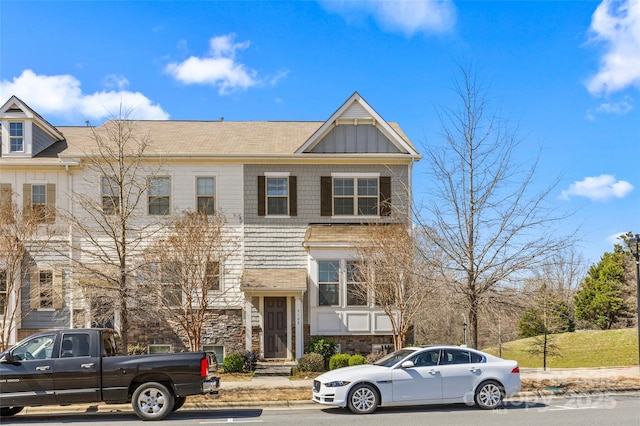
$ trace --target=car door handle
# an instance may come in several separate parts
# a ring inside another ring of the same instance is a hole
[[[36,366],[36,371],[45,371],[50,369],[50,366],[38,366],[37,368]]]
[[[479,368],[475,367],[471,367],[470,366],[469,371],[474,372],[479,371]]]
[[[429,375],[430,374],[434,375],[439,373],[439,370],[438,370],[433,369],[429,371]]]
[[[95,364],[93,363],[84,363],[86,364],[81,364],[81,368],[89,369],[90,368],[94,367]]]

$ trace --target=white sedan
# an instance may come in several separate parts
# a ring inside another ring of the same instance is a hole
[[[521,385],[519,367],[517,361],[505,360],[480,351],[458,346],[432,346],[428,347],[409,347],[390,353],[373,364],[345,367],[327,372],[317,377],[313,383],[313,401],[330,406],[347,407],[355,414],[366,414],[374,412],[378,406],[397,406],[454,403],[474,404],[483,409],[494,409],[500,406],[504,398],[514,396],[520,391]]]

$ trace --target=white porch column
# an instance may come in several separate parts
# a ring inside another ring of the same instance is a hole
[[[245,348],[248,353],[252,350],[252,309],[251,296],[245,295],[244,305],[245,325]]]
[[[302,296],[295,296],[295,342],[296,356],[295,354],[296,361],[302,356],[304,352],[303,341],[304,334],[303,325],[303,309]]]

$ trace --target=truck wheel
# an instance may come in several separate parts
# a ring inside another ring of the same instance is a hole
[[[140,385],[133,394],[132,399],[132,407],[136,415],[143,420],[161,420],[173,411],[174,400],[173,396],[167,387],[157,382],[148,382]]]
[[[181,408],[184,404],[186,400],[186,397],[184,396],[180,397],[176,397],[175,400],[173,408],[173,411],[175,411]]]
[[[22,411],[24,407],[2,407],[4,408],[0,408],[0,417],[8,417],[17,414]]]

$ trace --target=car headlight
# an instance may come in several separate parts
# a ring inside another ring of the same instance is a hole
[[[325,387],[341,387],[350,384],[350,382],[348,381],[333,381],[324,384]]]

